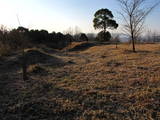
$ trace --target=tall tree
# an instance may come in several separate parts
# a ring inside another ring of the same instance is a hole
[[[147,0],[117,0],[120,4],[122,11],[121,13],[120,11],[120,13],[123,18],[125,22],[124,29],[125,33],[129,34],[129,35],[131,38],[133,48],[133,52],[136,52],[135,46],[135,42],[136,40],[140,35],[143,31],[144,23],[147,16],[158,4],[157,3],[153,5],[148,8],[146,5],[145,7]]]
[[[119,26],[118,25],[115,20],[113,20],[114,17],[111,11],[107,9],[101,9],[97,11],[94,15],[94,20],[93,21],[95,30],[96,29],[102,29],[102,30],[104,34],[106,33],[106,29],[115,29]],[[105,35],[104,36],[105,38]]]

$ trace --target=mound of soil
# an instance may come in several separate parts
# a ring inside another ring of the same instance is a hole
[[[84,43],[80,44],[68,50],[71,51],[76,51],[85,50],[91,47],[95,46],[95,44],[93,43]]]
[[[28,50],[25,54],[25,58],[27,66],[37,64],[43,64],[51,66],[61,66],[65,65],[65,62],[62,60],[56,57],[52,56],[49,55],[44,53],[37,50]],[[23,58],[21,53],[20,53],[13,55],[9,56],[4,59],[0,60],[0,73],[3,72],[15,71],[21,68],[22,62],[23,62]]]
[[[61,60],[53,56],[51,56],[42,52],[41,52],[37,50],[30,50],[26,52],[25,57],[27,61],[27,64],[30,65],[39,63],[43,64],[48,63],[52,63],[52,65],[56,65],[63,64],[65,63]],[[22,58],[23,57],[19,58],[22,59]]]
[[[27,58],[27,63],[30,64],[43,63],[44,63],[48,60],[53,58],[52,57],[41,52],[36,50],[30,50],[26,52],[25,55],[26,60]]]

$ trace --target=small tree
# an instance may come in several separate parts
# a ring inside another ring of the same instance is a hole
[[[116,35],[113,39],[114,44],[115,42],[116,48],[118,48],[118,43],[120,43],[120,39],[119,35]]]
[[[114,17],[111,11],[107,9],[101,9],[99,10],[95,13],[93,22],[94,24],[94,28],[97,29],[102,29],[103,34],[104,32],[104,37],[103,38],[105,42],[105,37],[106,29],[115,29],[119,26],[118,25],[115,20],[113,20]]]
[[[126,24],[124,26],[125,33],[129,34],[129,35],[131,38],[133,48],[133,52],[136,52],[135,47],[135,42],[138,37],[139,37],[142,32],[145,20],[148,14],[155,8],[157,4],[154,5],[148,8],[145,6],[144,6],[147,0],[117,0],[120,4],[122,9],[122,13],[121,11],[120,13],[124,20]]]
[[[73,29],[74,36],[73,34],[75,41],[77,41],[79,40],[80,32],[81,34],[81,30],[78,26],[74,26],[76,27]]]
[[[25,49],[27,46],[27,37],[26,33],[28,32],[28,29],[25,28],[20,26],[20,27],[17,28],[17,30],[20,36],[19,36],[21,41],[22,53],[22,69],[23,79],[24,81],[28,79],[27,74],[27,59],[25,53]]]

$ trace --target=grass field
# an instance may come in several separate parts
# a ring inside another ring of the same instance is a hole
[[[25,120],[160,120],[160,44],[141,44],[136,46],[138,52],[134,53],[131,51],[132,45],[122,44],[116,49],[115,45],[100,45],[94,46],[82,51],[75,51],[69,52],[57,51],[47,48],[41,48],[32,50],[28,50],[29,55],[28,61],[30,61],[28,69],[28,74],[29,78],[26,82],[21,80],[21,73],[19,57],[19,53],[14,54],[4,58],[0,58],[0,117],[3,120],[16,120],[20,119]]]

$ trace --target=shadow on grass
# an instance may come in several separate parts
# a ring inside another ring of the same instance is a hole
[[[65,120],[86,119],[111,119],[116,118],[123,119],[130,118],[130,119],[134,118],[139,119],[143,117],[148,114],[146,108],[139,108],[139,109],[130,106],[136,103],[136,99],[127,97],[127,94],[123,94],[122,90],[120,95],[118,90],[116,89],[121,89],[124,87],[118,86],[113,86],[116,88],[105,87],[107,88],[101,89],[109,92],[106,94],[100,93],[101,90],[96,91],[92,90],[85,90],[81,91],[81,90],[77,91],[71,90],[64,88],[59,87],[51,81],[37,81],[31,80],[29,81],[28,82],[28,88],[24,91],[18,96],[19,101],[15,102],[8,104],[7,108],[4,112],[2,109],[3,114],[0,114],[3,118],[7,119],[11,119],[15,120],[21,117],[21,118],[25,120],[40,119],[46,119],[53,120],[51,119]],[[155,109],[151,104],[150,109],[150,110],[154,108]],[[114,90],[116,90],[116,93],[113,93]],[[156,115],[155,118],[157,117]]]
[[[102,46],[106,45],[110,45],[113,43],[107,42],[87,42],[83,43],[74,47],[74,48],[68,50],[71,51],[83,51],[95,46]],[[113,50],[115,50],[114,48]]]
[[[57,88],[51,83],[43,81],[27,81],[28,85],[28,88],[24,90],[22,90],[20,94],[17,95],[17,101],[11,101],[10,99],[10,104],[8,104],[4,107],[5,106],[0,106],[2,107],[0,113],[0,118],[4,118],[6,120],[11,120],[9,119],[15,120],[20,119],[20,118],[24,120],[30,120],[37,119],[35,120],[41,119],[54,120],[52,119],[63,120],[74,120],[82,114],[82,109],[77,106],[68,106],[68,102],[65,102],[71,99],[72,97],[77,95],[76,92],[66,90],[58,88]],[[2,104],[6,104],[8,102],[6,101]],[[34,82],[34,84],[30,84]],[[48,94],[51,93],[52,91],[52,94]]]
[[[23,119],[24,120],[30,120],[37,119],[35,120],[41,119],[54,120],[52,119],[59,120],[73,120],[80,115],[78,114],[80,113],[76,112],[80,110],[77,108],[70,109],[66,108],[63,107],[56,99],[52,100],[51,100],[44,98],[36,98],[38,99],[26,101],[22,103],[20,103],[14,106],[10,107],[10,110],[9,108],[8,112],[5,117],[13,120],[19,118]]]
[[[138,50],[134,52],[132,51],[134,50],[124,50],[124,52],[122,53],[127,54],[135,54],[133,53],[140,54],[146,54],[151,53],[153,52],[149,51]]]
[[[71,51],[83,51],[90,48],[91,47],[95,46],[97,44],[91,43],[83,43],[79,45],[78,45],[71,49],[68,50]]]

